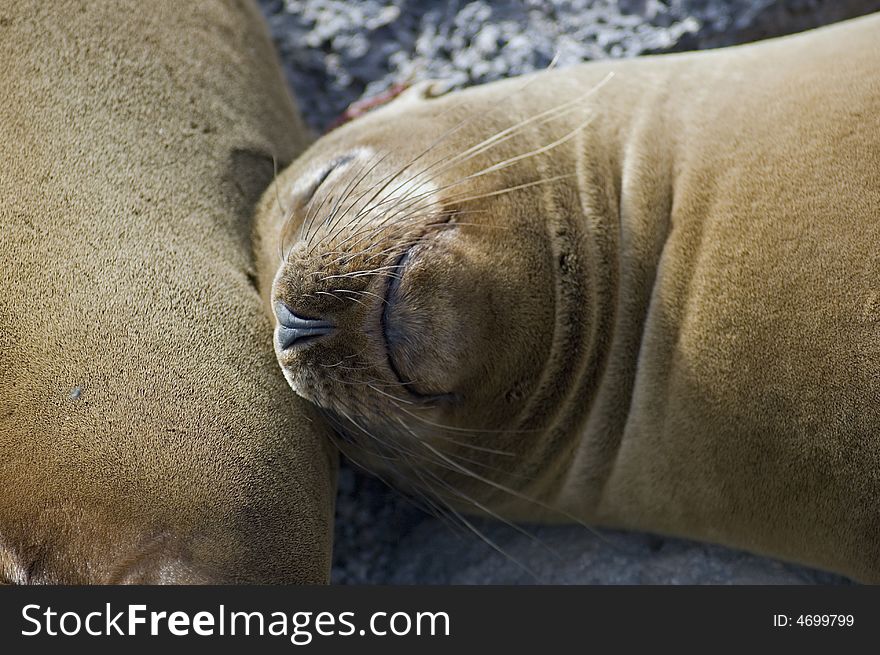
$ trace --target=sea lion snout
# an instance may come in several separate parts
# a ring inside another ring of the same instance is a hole
[[[281,350],[285,350],[296,347],[306,347],[320,337],[331,334],[334,330],[334,325],[330,321],[303,317],[296,314],[283,301],[277,301],[274,307],[277,320],[276,335],[278,346]]]

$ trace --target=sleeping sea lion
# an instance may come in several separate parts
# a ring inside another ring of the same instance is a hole
[[[275,352],[291,388],[322,409],[351,459],[423,498],[439,514],[473,512],[510,520],[578,521],[706,540],[828,569],[865,581],[880,582],[880,79],[880,16],[874,15],[795,36],[715,51],[586,64],[442,95],[430,82],[323,137],[282,174],[260,203],[257,220],[258,272],[266,306],[276,316]]]

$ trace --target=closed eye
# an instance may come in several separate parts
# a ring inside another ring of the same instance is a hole
[[[320,187],[334,171],[346,165],[354,159],[354,154],[347,154],[333,160],[323,169],[320,172],[313,182],[307,188],[304,193],[303,205],[310,202]]]
[[[314,218],[316,209],[308,207],[321,185],[329,178],[332,173],[352,161],[355,157],[355,153],[349,153],[332,160],[316,174],[312,176],[312,181],[306,184],[306,180],[302,178],[299,179],[293,193],[294,202],[296,206],[294,210],[290,212],[285,211],[287,216],[281,228],[281,237],[279,241],[279,259],[285,261],[290,249],[295,241],[301,237],[307,223],[302,220],[294,220],[295,216],[311,217],[309,224]],[[280,199],[277,204],[283,209]]]

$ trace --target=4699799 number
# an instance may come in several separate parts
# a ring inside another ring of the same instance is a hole
[[[852,627],[854,624],[854,616],[851,614],[802,614],[795,617],[782,614],[775,614],[773,618],[773,623],[774,627],[789,627],[793,626],[804,627]]]

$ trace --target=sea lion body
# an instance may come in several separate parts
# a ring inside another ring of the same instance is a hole
[[[352,457],[420,494],[439,512],[472,511],[508,519],[575,520],[707,540],[828,569],[865,581],[880,582],[880,76],[880,16],[871,16],[801,35],[717,51],[588,64],[434,97],[424,86],[319,140],[264,196],[258,218],[259,268],[264,295],[278,317],[275,351],[292,387],[326,410]],[[288,312],[333,326],[314,339],[298,339],[286,324]],[[371,238],[355,248],[357,233]]]
[[[253,266],[248,226],[254,203],[273,176],[272,156],[287,162],[304,149],[309,137],[289,98],[259,10],[249,2],[82,3],[5,2],[0,14],[0,152],[0,401],[0,583],[115,583],[326,582],[329,577],[333,492],[333,457],[307,403],[290,398],[272,353],[268,322],[249,276]]]

